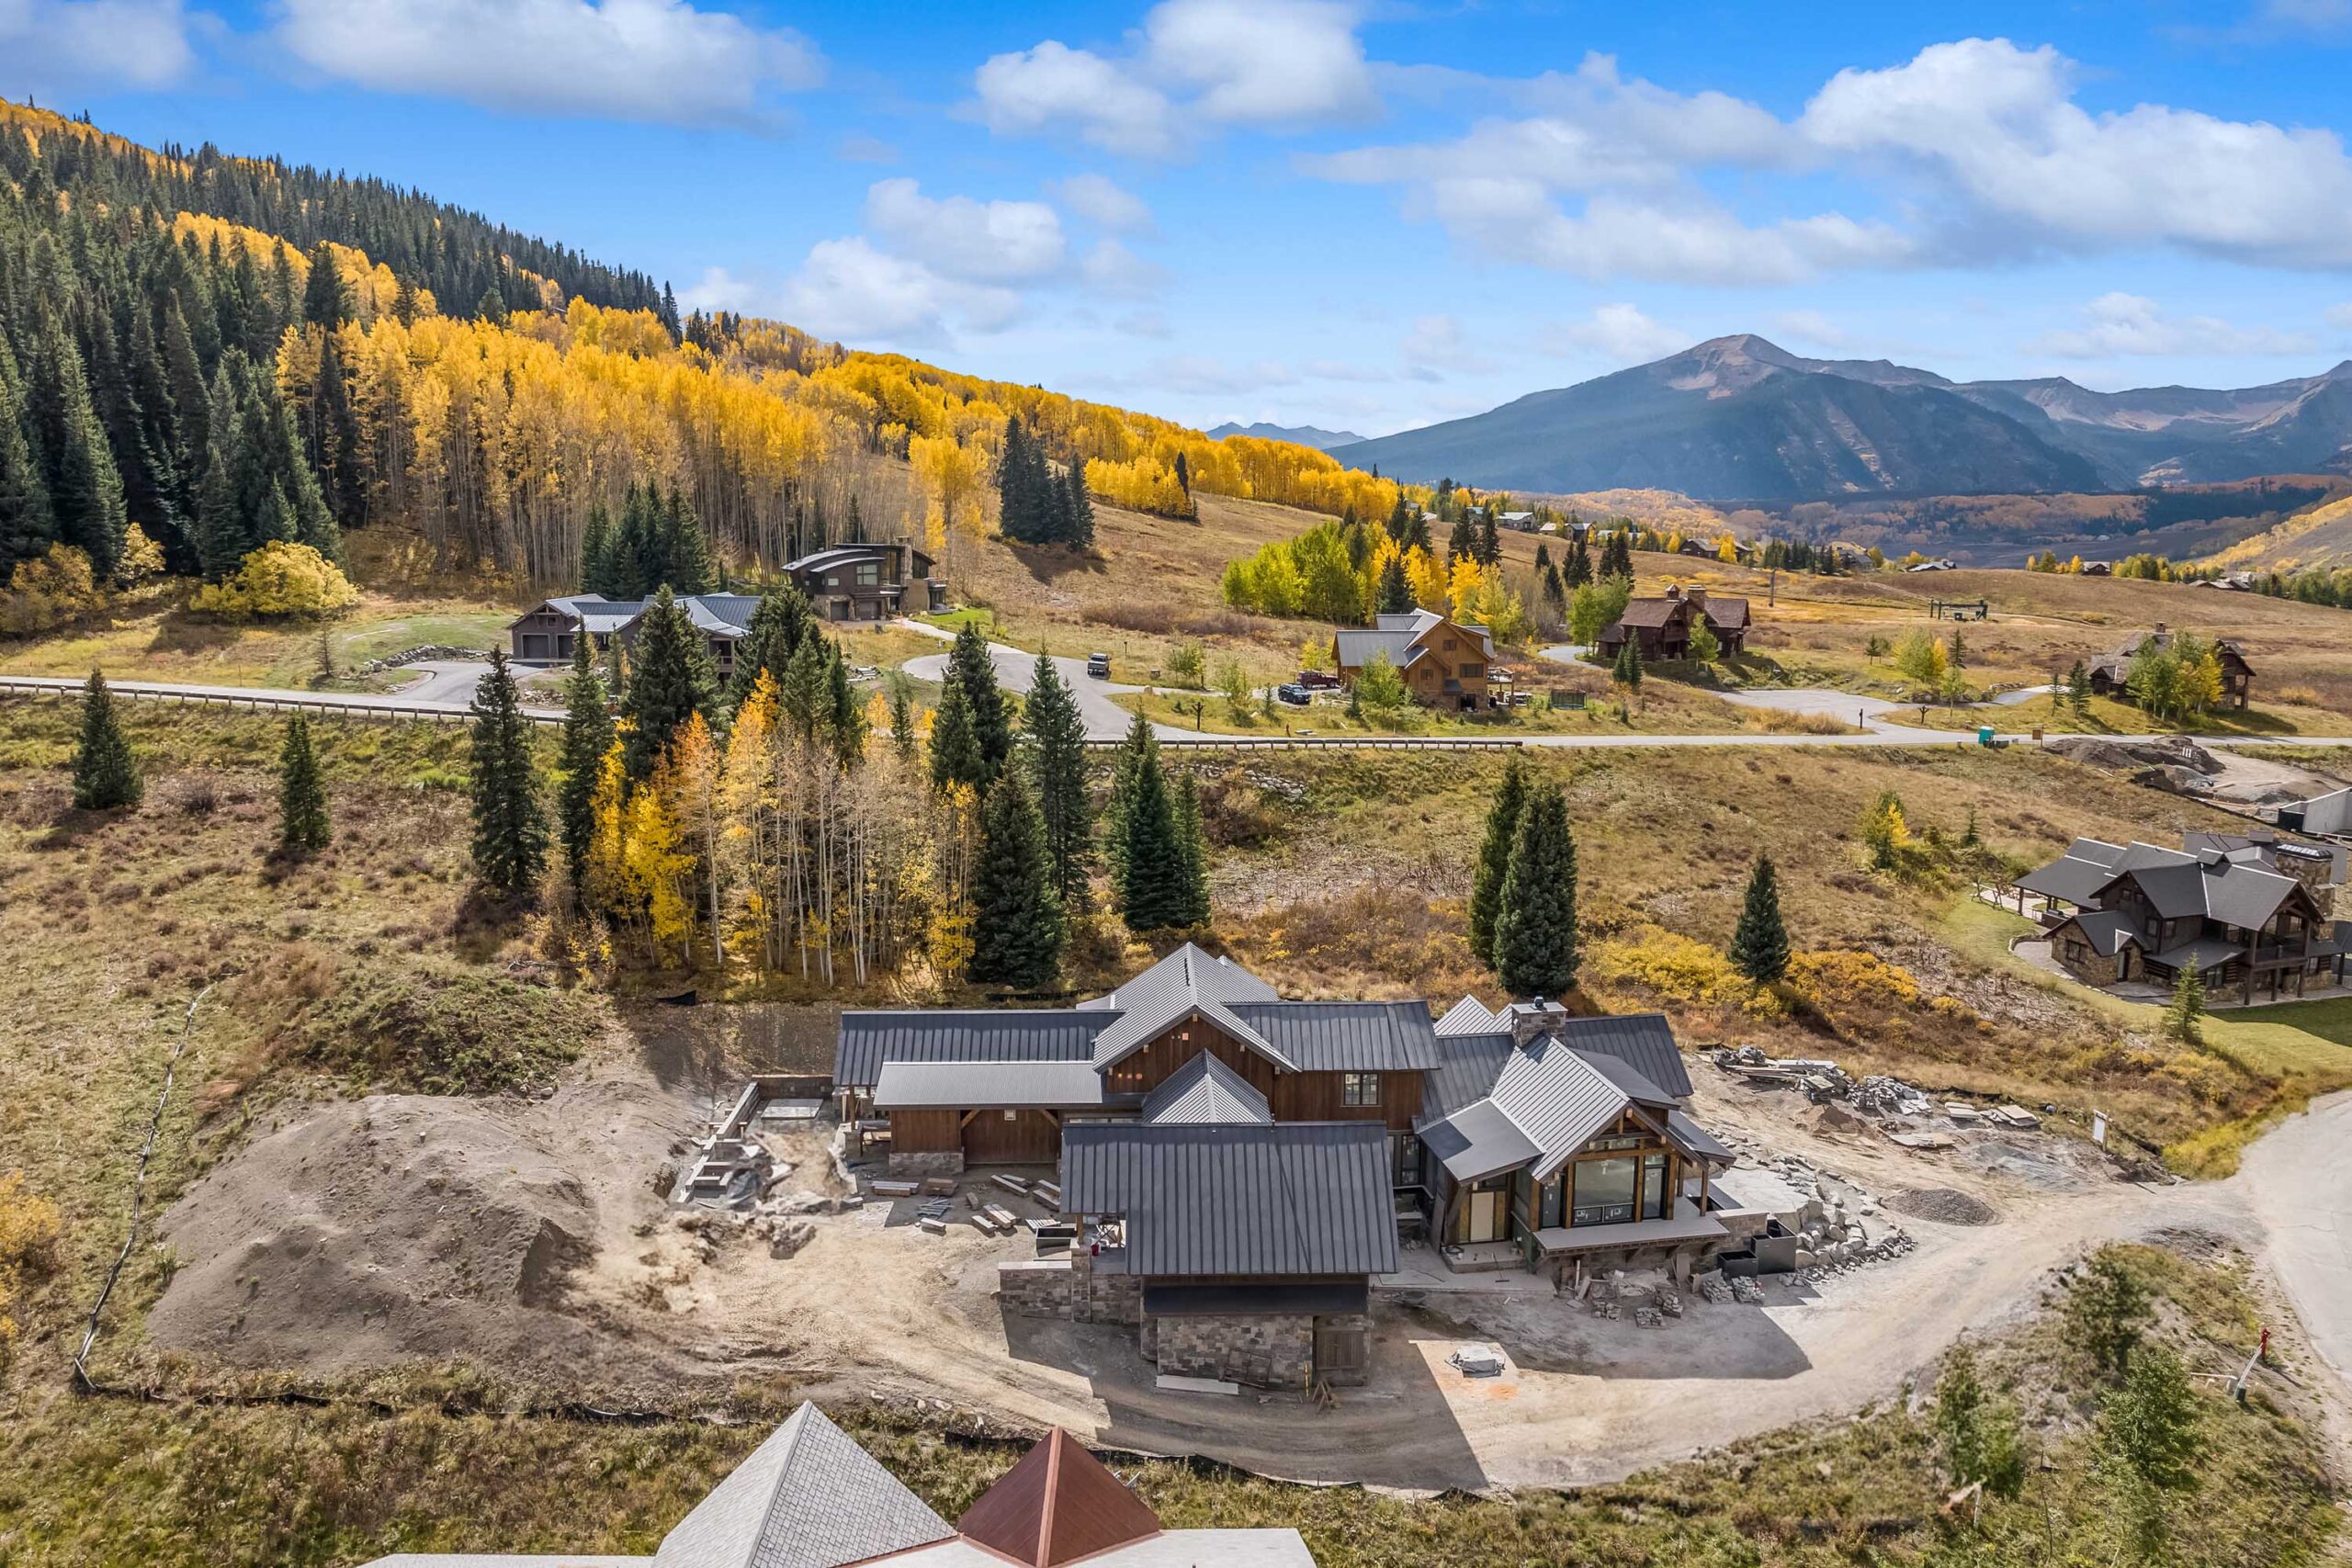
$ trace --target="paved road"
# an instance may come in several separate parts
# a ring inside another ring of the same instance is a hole
[[[1087,676],[1083,659],[1055,656],[1052,662],[1062,682],[1073,691],[1089,740],[1117,740],[1129,732],[1135,715],[1111,700],[1114,695],[1138,693],[1146,688],[1111,682]],[[990,652],[1001,686],[1025,695],[1034,684],[1035,655],[1003,645],[990,643]],[[948,654],[921,656],[905,663],[906,673],[917,679],[936,682],[944,679]],[[1154,729],[1162,739],[1182,739],[1193,732],[1157,723]],[[936,633],[938,628],[908,622],[927,633]]]
[[[2270,1261],[2315,1350],[2341,1380],[2352,1382],[2352,1094],[2336,1094],[2313,1103],[2309,1110],[2280,1123],[2245,1150],[2239,1178],[2249,1205],[2267,1235]]]

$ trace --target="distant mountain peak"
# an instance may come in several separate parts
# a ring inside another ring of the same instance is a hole
[[[1222,439],[1235,434],[1261,439],[1283,441],[1324,450],[1362,442],[1366,438],[1351,431],[1333,431],[1309,425],[1291,427],[1262,422],[1245,425],[1229,421],[1205,432],[1212,439]]]

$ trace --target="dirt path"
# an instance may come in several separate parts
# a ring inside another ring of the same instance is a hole
[[[2267,1258],[2316,1352],[2352,1393],[2352,1093],[2330,1096],[2279,1125],[2246,1150],[2236,1181],[2267,1239]]]

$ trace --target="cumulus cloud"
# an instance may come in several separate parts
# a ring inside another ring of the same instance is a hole
[[[1123,298],[1145,298],[1158,292],[1167,280],[1166,269],[1137,255],[1117,239],[1105,237],[1090,249],[1080,265],[1080,277],[1096,293]]]
[[[1165,0],[1148,12],[1128,51],[1115,58],[1052,39],[989,58],[974,74],[975,113],[992,131],[1028,135],[1070,128],[1090,143],[1121,154],[1166,158],[1216,129],[1237,126],[1295,128],[1362,120],[1377,115],[1380,98],[1356,32],[1357,7],[1334,0]]]
[[[2313,345],[2309,335],[2285,333],[2265,327],[2241,327],[2211,315],[2167,315],[2153,299],[2112,291],[2083,307],[2084,326],[2044,333],[2027,345],[2029,350],[2062,358],[2103,359],[2128,356],[2196,355],[2294,355],[2309,352]]]
[[[1597,355],[1617,366],[1646,363],[1679,350],[1693,341],[1690,334],[1654,319],[1630,302],[1600,304],[1584,320],[1552,324],[1538,334],[1537,344],[1547,352],[1566,357]]]
[[[275,37],[294,57],[329,76],[374,89],[458,98],[489,107],[535,113],[693,124],[743,122],[759,118],[771,93],[812,88],[824,79],[824,61],[810,42],[788,28],[762,28],[728,11],[700,11],[681,0],[284,0]]]
[[[686,307],[775,316],[819,336],[858,344],[918,344],[940,341],[954,329],[988,333],[1011,325],[1019,316],[1023,299],[1015,290],[944,276],[920,261],[880,251],[863,234],[818,242],[794,274],[781,278],[743,275],[715,266],[680,296]]]
[[[899,177],[877,182],[869,187],[865,209],[866,225],[893,253],[917,260],[943,276],[986,283],[1010,283],[1037,278],[1057,271],[1065,260],[1065,241],[1057,214],[1050,206],[1036,202],[1000,200],[979,201],[963,195],[936,199],[922,195],[915,179]]]
[[[119,88],[162,88],[186,80],[195,66],[189,20],[176,0],[0,0],[0,88],[19,96],[97,85]]]
[[[1048,192],[1067,209],[1114,233],[1150,234],[1156,227],[1149,209],[1143,200],[1100,173],[1085,173],[1049,184]]]

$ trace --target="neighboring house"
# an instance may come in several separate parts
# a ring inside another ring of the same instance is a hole
[[[669,1531],[651,1556],[398,1554],[377,1559],[366,1568],[847,1568],[853,1564],[888,1564],[895,1568],[1055,1568],[1082,1561],[1101,1568],[1180,1568],[1214,1563],[1241,1568],[1314,1568],[1314,1558],[1295,1529],[1164,1529],[1150,1508],[1069,1434],[1057,1427],[950,1525],[817,1408],[806,1402]]]
[[[1901,568],[1907,572],[1924,572],[1949,571],[1957,570],[1956,562],[1949,558],[1937,558],[1914,563]]]
[[[1742,655],[1750,625],[1748,601],[1744,598],[1713,597],[1702,587],[1669,585],[1663,596],[1630,599],[1622,618],[1601,631],[1597,648],[1603,656],[1614,659],[1630,637],[1637,641],[1644,661],[1688,659],[1692,627],[1702,617],[1715,637],[1722,658]]]
[[[2160,622],[2154,629],[2090,661],[2086,671],[2094,694],[2118,697],[2129,697],[2128,681],[2132,662],[2144,646],[2153,644],[2158,651],[2169,647],[2176,637]],[[2222,669],[2222,705],[2242,710],[2248,705],[2253,671],[2237,643],[2222,639],[2212,645]]]
[[[1187,943],[1111,994],[1064,1009],[843,1013],[834,1076],[846,1122],[886,1134],[892,1174],[934,1176],[985,1164],[1058,1164],[1060,1213],[1081,1227],[1071,1257],[1001,1266],[1007,1311],[1132,1325],[1162,1371],[1282,1387],[1360,1381],[1365,1365],[1369,1284],[1397,1269],[1399,1222],[1430,1228],[1453,1266],[1542,1266],[1580,1257],[1658,1255],[1690,1264],[1726,1237],[1725,1225],[1708,1219],[1710,1171],[1730,1156],[1679,1109],[1691,1087],[1663,1016],[1576,1021],[1556,1006],[1527,1005],[1496,1016],[1467,1001],[1433,1027],[1424,1002],[1284,1001],[1254,975]]]
[[[945,584],[932,577],[932,557],[905,542],[865,542],[834,546],[789,561],[784,569],[820,617],[832,621],[881,620],[902,615],[920,615],[944,606]]]
[[[2241,571],[2223,574],[2211,579],[2199,580],[2193,586],[2220,591],[2245,592],[2254,591],[2254,573]]]
[[[1373,628],[1339,630],[1333,639],[1334,664],[1343,683],[1351,685],[1375,655],[1384,653],[1399,672],[1414,700],[1427,706],[1472,712],[1488,704],[1495,651],[1491,637],[1482,626],[1462,624],[1427,609],[1408,612],[1379,615]]]
[[[2307,874],[2330,874],[2334,857],[2247,836],[2191,834],[2181,851],[2137,841],[2126,846],[2078,838],[2062,857],[2018,880],[2020,913],[2028,896],[2038,896],[2054,961],[2076,978],[2099,987],[2135,980],[2171,987],[2183,970],[2193,967],[2209,989],[2234,989],[2250,1004],[2259,986],[2268,999],[2304,993],[2309,976],[2328,976],[2342,984],[2346,950],[2352,950],[2352,924],[2328,919]]]
[[[2107,577],[2112,574],[2112,563],[2098,560],[2086,560],[2080,563],[2079,574],[2085,576]]]
[[[1498,525],[1501,528],[1514,531],[1530,532],[1535,529],[1535,518],[1532,511],[1504,511],[1498,514]]]
[[[615,637],[632,651],[650,601],[612,601],[592,592],[546,600],[509,624],[510,656],[519,663],[560,663],[571,661],[578,637],[588,637],[595,653],[606,652]],[[748,634],[749,623],[760,602],[759,595],[731,594],[686,595],[674,601],[704,640],[722,679],[732,675],[734,645]]]
[[[2343,834],[2352,831],[2352,789],[2340,789],[2279,807],[2278,819],[2281,827],[2312,833]]]

